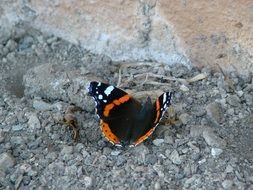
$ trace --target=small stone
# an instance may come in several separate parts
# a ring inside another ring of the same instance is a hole
[[[25,163],[20,166],[20,170],[25,173],[27,173],[31,170],[32,166],[29,164]]]
[[[53,42],[57,41],[58,38],[55,36],[49,38],[45,41],[49,44],[52,44]]]
[[[200,151],[200,149],[197,145],[196,147],[196,143],[194,141],[190,141],[186,144],[196,153],[199,153]]]
[[[10,168],[12,168],[15,164],[15,160],[12,155],[11,155],[8,153],[2,153],[0,156],[0,170],[4,171],[4,172]]]
[[[65,175],[68,176],[76,176],[77,171],[77,167],[74,165],[70,165],[72,166],[66,166],[65,169]]]
[[[29,117],[28,124],[29,128],[33,130],[40,129],[41,125],[40,126],[40,122],[36,114],[32,113]]]
[[[240,106],[241,102],[240,103],[240,98],[236,95],[231,95],[227,97],[226,101],[227,101],[229,105],[236,107]]]
[[[245,94],[245,97],[244,95],[246,103],[248,106],[252,106],[253,104],[253,96],[250,94]]]
[[[111,155],[113,156],[117,156],[122,152],[118,150],[113,150],[115,151],[111,151]]]
[[[253,183],[253,176],[251,176],[247,179],[252,183]]]
[[[157,161],[158,160],[156,156],[152,154],[147,154],[145,157],[145,161],[143,158],[143,163],[146,162],[145,164],[152,165],[154,165]]]
[[[180,84],[180,91],[181,89],[184,93],[185,92],[189,91],[189,89],[186,85],[182,84],[181,86]]]
[[[185,154],[190,150],[187,148],[183,148],[182,151],[183,154]]]
[[[7,47],[3,47],[2,49],[2,53],[1,51],[2,55],[7,55],[9,53],[9,49]]]
[[[41,186],[37,187],[37,190],[46,190],[50,189],[46,186]]]
[[[75,147],[75,148],[77,152],[81,152],[84,147],[85,146],[81,143],[77,143]]]
[[[231,165],[227,165],[227,166],[225,170],[226,173],[232,173],[234,169],[233,168]]]
[[[86,186],[84,187],[88,187],[87,188],[92,186],[92,178],[88,176],[84,176],[82,180],[80,181]]]
[[[25,36],[24,38],[20,40],[19,47],[18,46],[19,50],[23,50],[27,49],[32,46],[32,45],[34,41],[33,37],[29,36]]]
[[[193,137],[197,137],[202,136],[204,130],[206,130],[206,127],[202,125],[194,125],[196,126],[191,126],[190,129],[190,136]]]
[[[194,110],[193,114],[198,117],[201,117],[205,115],[206,114],[206,110],[202,107],[198,107],[198,109],[196,110]]]
[[[47,154],[46,159],[47,159],[51,162],[55,160],[57,157],[58,156],[56,152],[51,152]]]
[[[72,154],[74,149],[73,150],[73,146],[68,146],[66,145],[62,148],[61,153],[63,155],[68,154]]]
[[[173,143],[174,145],[174,140],[172,136],[170,135],[166,135],[164,138],[164,142],[172,145]]]
[[[154,186],[154,189],[156,190],[160,190],[161,188],[161,184],[158,182],[156,182]]]
[[[20,186],[23,179],[23,177],[24,176],[20,175],[15,182],[15,189],[20,189]]]
[[[164,169],[163,165],[158,164],[154,164],[156,165],[153,165],[153,168],[157,173],[160,178],[164,178]]]
[[[164,143],[164,139],[155,139],[154,141],[153,139],[153,144],[156,146],[162,146],[160,145]]]
[[[170,160],[175,164],[178,165],[182,164],[180,163],[182,162],[180,157],[177,151],[175,150],[174,149],[170,156]]]
[[[17,45],[17,44],[14,40],[10,39],[10,41],[9,39],[6,45],[6,46],[9,50],[10,51],[14,51],[16,49]]]
[[[51,104],[47,103],[42,100],[34,100],[33,102],[33,106],[36,110],[45,111],[51,110],[53,106]]]
[[[179,120],[184,124],[187,124],[189,122],[190,118],[189,114],[185,113],[184,113],[179,116]]]
[[[24,145],[25,143],[25,141],[23,137],[21,136],[13,136],[12,135],[11,140],[10,142],[15,145]]]
[[[225,140],[224,140],[216,135],[212,130],[208,129],[204,131],[203,132],[203,137],[208,145],[212,147],[220,148],[224,148],[226,145],[226,144]]]
[[[200,165],[206,162],[206,159],[205,158],[199,161],[198,162],[199,166]]]
[[[4,140],[5,138],[4,133],[0,128],[0,142],[1,144]]]
[[[237,91],[237,95],[240,97],[242,97],[244,93],[241,89],[240,91]]]
[[[218,124],[222,122],[223,114],[221,106],[218,102],[214,102],[209,104],[206,106],[206,111],[207,115],[209,118],[210,119],[217,124]]]
[[[213,157],[217,157],[224,151],[222,149],[218,148],[212,148],[211,150],[211,154]]]
[[[233,181],[231,180],[224,180],[222,183],[222,187],[225,189],[231,189],[233,185]]]
[[[12,130],[14,131],[18,131],[22,130],[24,126],[20,124],[12,126]]]

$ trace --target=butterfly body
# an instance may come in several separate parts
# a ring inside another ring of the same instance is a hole
[[[162,94],[153,105],[149,96],[144,104],[142,104],[131,96],[122,90],[113,86],[103,83],[94,81],[90,83],[89,90],[89,94],[95,99],[97,112],[98,115],[101,120],[101,124],[100,124],[102,132],[107,139],[113,144],[123,146],[129,145],[130,146],[135,146],[142,142],[152,134],[170,103],[171,93],[169,92]]]

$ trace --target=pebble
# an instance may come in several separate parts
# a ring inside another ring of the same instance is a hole
[[[15,190],[20,189],[21,182],[23,181],[23,175],[20,175],[17,179],[16,181],[15,179],[15,189],[17,189]]]
[[[190,91],[189,90],[189,89],[186,85],[182,84],[181,86],[180,84],[180,88],[179,86],[180,90],[182,90],[184,92]]]
[[[160,190],[161,188],[161,184],[158,182],[157,181],[154,185],[154,189],[156,190]]]
[[[15,165],[15,160],[13,156],[11,154],[7,153],[2,153],[0,156],[0,170],[5,171],[6,171],[11,168]]]
[[[232,173],[234,169],[233,168],[230,164],[228,164],[225,170],[226,173]]]
[[[157,173],[160,178],[164,178],[164,170],[163,166],[159,164],[155,164],[153,167],[153,168]]]
[[[34,99],[33,104],[34,109],[41,111],[47,111],[52,109],[53,107],[51,104],[47,103],[42,100],[35,100]]]
[[[155,139],[154,141],[153,139],[153,144],[156,146],[162,146],[160,145],[164,143],[164,139]]]
[[[196,137],[202,136],[204,130],[206,130],[206,127],[202,125],[193,125],[195,126],[191,126],[190,129],[190,136],[195,138]]]
[[[231,180],[224,180],[222,183],[222,187],[225,189],[231,189],[233,185],[233,181]]]
[[[240,98],[236,95],[229,95],[226,99],[227,103],[232,106],[236,107],[240,106],[241,102],[240,103]]]
[[[24,125],[20,124],[12,126],[12,130],[15,131],[19,131],[23,129],[24,127]]]
[[[0,142],[1,144],[4,140],[5,138],[4,133],[0,128]]]
[[[206,111],[207,115],[211,120],[217,124],[221,123],[222,122],[222,118],[224,117],[222,113],[222,109],[220,104],[218,102],[214,102],[209,104],[206,106]]]
[[[48,44],[52,44],[53,42],[57,41],[58,38],[55,36],[52,37],[47,39],[46,41]]]
[[[250,94],[246,94],[244,95],[246,103],[248,106],[252,106],[253,104],[253,96]]]
[[[190,119],[190,115],[186,113],[184,113],[179,116],[179,120],[184,124],[187,124],[188,123]]]
[[[225,140],[224,140],[216,135],[213,131],[208,129],[208,130],[203,131],[203,137],[208,145],[212,147],[220,148],[224,148],[226,145],[226,144]]]
[[[65,167],[65,171],[64,175],[69,176],[76,176],[77,172],[77,167],[74,165],[70,165],[72,166],[67,166]]]
[[[219,148],[212,148],[211,151],[211,155],[216,158],[217,157],[223,152],[223,150]]]
[[[240,91],[237,91],[237,95],[240,97],[242,97],[244,93],[241,89]]]
[[[19,50],[23,50],[27,49],[32,46],[32,45],[34,42],[34,41],[33,37],[29,36],[25,36],[21,41],[20,40],[19,47],[18,46]]]
[[[17,45],[17,44],[14,40],[10,39],[10,41],[9,39],[5,47],[6,47],[10,50],[8,51],[14,51],[16,49]]]
[[[83,176],[83,180],[82,178],[81,181],[85,186],[87,188],[92,186],[93,182],[92,178],[88,176]]]
[[[25,173],[28,173],[32,168],[33,167],[29,164],[25,163],[20,166],[20,170]]]
[[[170,156],[170,159],[174,164],[179,165],[180,165],[182,161],[181,160],[178,152],[176,151],[178,150],[173,150]]]
[[[40,121],[39,120],[36,114],[34,113],[31,114],[27,117],[29,118],[28,123],[29,128],[32,130],[40,129],[41,127]]]
[[[117,150],[113,150],[112,152],[111,150],[111,155],[114,156],[118,156],[122,151]]]
[[[64,145],[61,151],[62,156],[63,155],[68,154],[72,154],[74,149],[73,146]]]
[[[10,142],[14,145],[20,145],[18,146],[25,144],[25,141],[23,137],[21,136],[13,136],[10,138]]]
[[[174,138],[172,136],[168,135],[167,134],[164,138],[164,142],[172,145],[174,144]]]

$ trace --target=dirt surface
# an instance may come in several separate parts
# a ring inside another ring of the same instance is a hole
[[[15,27],[9,36],[1,36],[0,53],[0,154],[0,189],[155,189],[253,189],[253,85],[252,76],[245,76],[239,75],[235,72],[227,73],[211,71],[207,68],[189,68],[179,64],[170,66],[152,62],[134,63],[114,62],[104,55],[96,55],[77,46],[66,42],[53,36],[43,34],[24,25],[20,24]],[[139,146],[132,148],[119,148],[112,145],[102,136],[99,126],[99,121],[96,116],[92,98],[88,97],[86,87],[90,80],[99,80],[118,86],[132,94],[141,101],[149,95],[153,100],[165,91],[175,91],[171,108],[166,116],[151,137]],[[70,104],[82,108],[74,113],[77,120],[80,136],[76,143],[73,139],[73,130],[62,121]]]

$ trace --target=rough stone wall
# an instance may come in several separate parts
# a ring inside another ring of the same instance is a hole
[[[0,31],[2,31],[8,26],[22,20],[29,23],[40,30],[51,33],[75,43],[79,43],[84,47],[95,53],[102,53],[106,54],[116,61],[123,60],[137,61],[150,60],[167,63],[176,63],[191,64],[199,66],[203,66],[207,65],[214,67],[218,64],[222,67],[229,70],[236,69],[241,72],[253,70],[253,0],[227,0],[223,1],[217,0],[197,0],[191,1],[183,0],[179,1],[167,0],[141,0],[137,1],[131,0],[126,1],[122,0],[92,0],[88,1],[70,0],[47,0],[43,1],[37,0],[24,1],[18,0],[1,0],[0,9],[0,20],[1,24]]]

